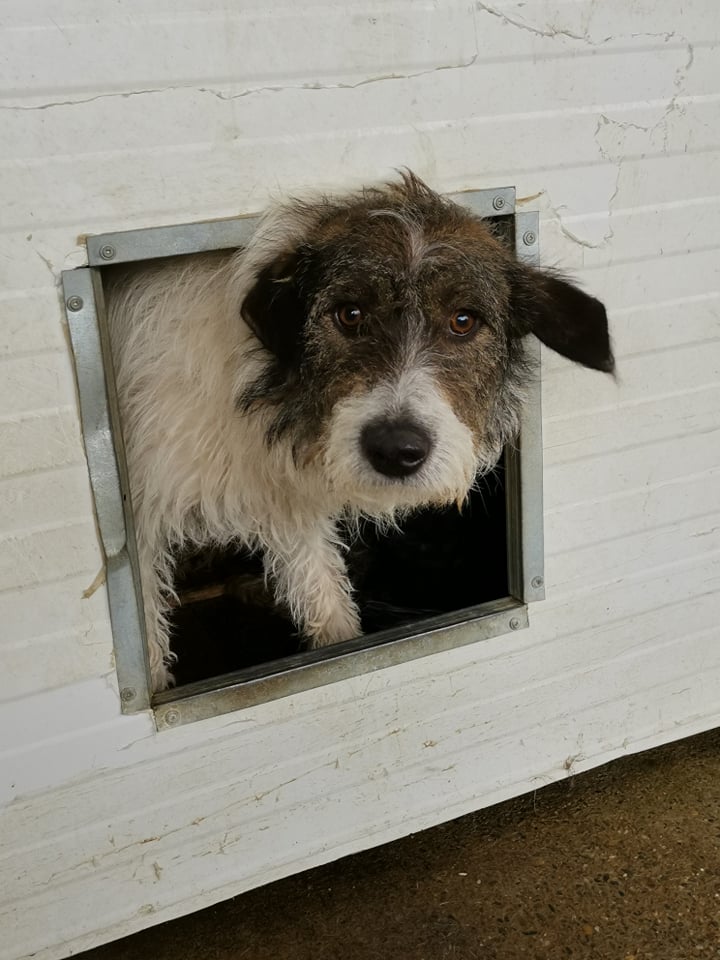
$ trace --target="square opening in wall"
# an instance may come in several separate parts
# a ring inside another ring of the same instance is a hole
[[[202,444],[213,428],[206,428],[201,441],[187,439],[187,489],[179,482],[177,471],[163,475],[162,445],[184,426],[174,421],[171,407],[139,410],[153,396],[154,370],[148,365],[130,385],[123,378],[129,355],[144,356],[144,340],[126,329],[120,348],[107,315],[123,316],[123,304],[145,286],[155,309],[152,279],[167,263],[212,264],[246,248],[256,226],[252,217],[104,235],[88,239],[89,267],[64,272],[66,304],[75,357],[86,446],[108,571],[108,588],[123,710],[130,712],[154,706],[159,728],[217,714],[497,635],[527,624],[525,602],[542,597],[542,490],[539,379],[532,376],[520,418],[520,435],[506,446],[496,466],[477,479],[462,505],[404,508],[393,522],[378,522],[363,502],[350,518],[335,517],[333,549],[342,562],[336,577],[349,579],[358,628],[332,644],[313,643],[289,610],[297,595],[276,588],[285,568],[266,564],[267,551],[247,535],[194,537],[190,510],[186,536],[169,537],[161,561],[166,567],[160,619],[170,645],[174,686],[158,692],[157,673],[151,670],[158,604],[142,562],[154,523],[166,522],[168,509],[163,497],[168,484],[176,484],[179,499],[196,479],[200,488],[206,480],[202,470],[214,453]],[[454,199],[490,224],[493,235],[530,263],[538,257],[537,214],[515,214],[512,188],[459,194]],[[252,315],[247,322],[252,332],[280,361],[245,388],[245,410],[273,395],[277,378],[301,377],[303,345],[270,342],[292,311],[286,306],[269,331]],[[156,416],[160,422],[152,480],[139,489],[132,481],[139,432]],[[203,375],[191,345],[183,360],[168,346],[166,365],[179,364],[176,381]],[[343,291],[342,335],[361,353],[353,326],[361,308]],[[285,275],[272,276],[271,308],[286,292]],[[276,418],[267,420],[266,440],[272,445],[272,432],[294,429]],[[298,419],[309,402],[306,382],[297,397]],[[197,392],[212,404],[213,382]],[[537,362],[537,343],[531,339],[527,350]],[[454,377],[456,396],[464,396],[460,377]],[[461,309],[455,325],[469,322]],[[172,380],[166,368],[156,382]],[[248,457],[265,456],[248,448]],[[172,306],[179,313],[182,296]]]

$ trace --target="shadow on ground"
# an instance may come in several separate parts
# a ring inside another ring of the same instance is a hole
[[[84,960],[403,960],[559,960],[688,960],[720,957],[720,731],[713,732],[632,757],[416,835],[258,889],[227,902],[81,955]]]

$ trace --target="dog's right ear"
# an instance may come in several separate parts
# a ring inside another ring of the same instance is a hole
[[[247,294],[241,306],[242,317],[261,342],[278,360],[284,369],[289,369],[296,364],[301,351],[301,341],[305,318],[305,299],[301,293],[298,280],[300,254],[296,252],[277,259],[260,270],[252,287]]]

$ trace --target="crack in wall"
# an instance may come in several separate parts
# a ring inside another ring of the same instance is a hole
[[[600,114],[594,134],[594,138],[599,149],[601,157],[609,162],[616,162],[623,155],[621,151],[614,154],[610,152],[611,148],[603,144],[600,139],[603,129],[609,127],[619,131],[635,130],[646,135],[651,139],[656,132],[662,131],[662,152],[667,153],[669,148],[670,122],[674,115],[682,116],[685,112],[685,105],[680,102],[682,94],[676,93],[667,103],[658,119],[651,123],[643,124],[635,121],[615,119],[604,113]]]
[[[589,18],[582,33],[552,25],[545,29],[522,20],[513,18],[487,3],[476,0],[473,16],[475,27],[475,53],[465,60],[408,73],[388,73],[371,76],[355,82],[284,84],[251,87],[234,94],[226,94],[212,87],[178,86],[174,85],[140,90],[130,90],[98,94],[90,97],[27,105],[0,104],[0,110],[39,111],[61,107],[81,105],[106,99],[128,98],[184,90],[194,90],[212,95],[222,100],[233,100],[264,93],[276,93],[292,90],[312,90],[354,89],[367,85],[391,81],[414,79],[442,71],[466,69],[473,66],[481,58],[475,13],[476,8],[501,20],[506,24],[544,38],[564,37],[598,47],[618,38],[612,35],[596,39],[590,35]],[[694,51],[691,43],[675,31],[657,33],[647,32],[628,34],[633,38],[653,38],[662,39],[667,43],[676,38],[684,43],[688,52],[688,61],[678,69],[675,84],[677,89],[682,84],[694,60]]]
[[[611,128],[624,133],[629,130],[635,130],[652,138],[657,131],[662,131],[662,152],[667,152],[670,132],[669,123],[673,114],[682,114],[686,108],[680,102],[684,85],[694,62],[694,49],[692,44],[685,39],[687,54],[686,61],[676,68],[672,86],[676,91],[662,110],[661,116],[653,123],[645,124],[630,120],[615,120],[604,113],[600,114],[594,133],[594,139],[602,159],[616,166],[616,176],[614,189],[607,202],[608,218],[608,229],[599,241],[587,240],[577,235],[563,220],[563,205],[555,206],[549,203],[550,209],[556,218],[560,232],[574,243],[584,248],[597,249],[607,246],[615,236],[612,224],[613,206],[619,192],[623,161],[627,153],[624,142],[620,144],[615,152],[602,142],[602,133],[604,129]]]
[[[443,71],[468,69],[481,58],[476,13],[480,11],[499,19],[507,25],[544,38],[565,37],[597,48],[622,37],[614,35],[593,38],[590,31],[593,7],[589,7],[580,32],[551,23],[543,27],[505,13],[489,3],[477,0],[472,10],[475,27],[475,53],[465,60],[408,73],[388,73],[367,77],[354,82],[283,84],[254,87],[232,93],[210,87],[172,86],[99,94],[81,99],[56,101],[36,105],[0,106],[2,110],[43,110],[67,106],[75,106],[101,100],[151,95],[182,90],[190,90],[210,95],[220,100],[229,101],[266,93],[278,93],[291,90],[308,91],[343,89],[355,89],[367,85],[400,80],[410,80]],[[616,149],[601,140],[603,131],[608,128],[623,132],[635,130],[652,137],[659,129],[663,132],[663,150],[667,151],[669,132],[669,121],[674,114],[684,112],[684,105],[679,102],[686,80],[694,62],[694,48],[690,41],[675,31],[628,33],[624,37],[661,39],[666,43],[679,39],[685,46],[687,54],[685,61],[676,67],[673,82],[674,93],[663,109],[662,115],[652,123],[644,124],[635,121],[614,119],[605,113],[601,113],[593,135],[602,159],[616,166],[617,170],[614,189],[608,201],[608,217],[612,217],[612,207],[619,191],[622,161],[625,154],[624,143],[618,142]],[[595,249],[605,246],[612,240],[614,233],[611,223],[603,237],[599,241],[587,240],[575,233],[563,218],[564,205],[555,206],[548,204],[562,234],[574,243],[586,248]],[[46,260],[49,270],[52,265]]]
[[[521,19],[516,19],[501,11],[487,3],[476,0],[477,8],[501,20],[509,26],[513,26],[519,29],[544,38],[555,38],[561,36],[595,45],[600,45],[611,40],[611,36],[595,42],[589,35],[589,27],[585,26],[585,33],[579,34],[572,31],[551,25],[544,29]]]
[[[621,168],[618,164],[616,184],[612,194],[608,201],[608,228],[600,240],[594,241],[583,238],[573,231],[563,219],[563,211],[568,209],[565,205],[561,204],[557,206],[548,203],[549,209],[554,216],[561,233],[575,244],[585,249],[602,249],[609,245],[614,236],[614,229],[611,222],[613,201],[618,196]]]
[[[40,111],[59,107],[80,105],[106,99],[124,99],[141,96],[186,90],[209,94],[221,100],[229,101],[264,93],[278,93],[291,90],[304,91],[315,91],[341,89],[354,89],[367,85],[389,81],[410,80],[444,71],[465,69],[473,66],[480,56],[477,48],[475,53],[467,59],[456,63],[445,64],[411,73],[388,73],[370,77],[354,82],[286,84],[252,87],[236,93],[224,93],[211,87],[181,86],[170,86],[140,90],[126,91],[99,94],[91,97],[73,100],[52,101],[47,103],[28,105],[20,105],[0,104],[0,110],[11,111]]]
[[[612,41],[628,37],[635,39],[661,39],[666,43],[676,41],[685,47],[687,60],[676,68],[673,80],[674,95],[670,97],[659,119],[652,123],[645,125],[632,121],[614,120],[605,113],[601,114],[594,136],[602,158],[614,164],[622,160],[622,152],[612,155],[599,139],[604,125],[612,125],[622,130],[633,129],[652,135],[661,128],[663,133],[662,150],[668,152],[669,122],[673,114],[683,114],[685,108],[680,102],[683,88],[694,62],[694,47],[688,38],[674,30],[657,32],[637,32],[624,35],[611,35],[594,38],[591,34],[590,27],[593,11],[593,3],[588,6],[582,27],[582,33],[550,23],[546,26],[533,24],[517,16],[513,16],[482,0],[475,0],[477,9],[501,20],[507,25],[543,38],[554,38],[563,37],[584,43],[592,47],[600,47]],[[561,223],[561,230],[575,242],[590,246],[597,246],[574,235],[566,226]],[[618,194],[616,188],[613,198]]]
[[[465,69],[474,65],[478,59],[479,51],[467,59],[458,63],[443,65],[412,73],[403,74],[389,73],[366,78],[352,83],[342,82],[322,84],[318,83],[306,83],[294,85],[284,85],[257,87],[248,89],[235,94],[226,94],[212,88],[204,87],[196,88],[201,92],[210,94],[222,100],[234,100],[266,92],[278,93],[288,90],[308,90],[313,91],[343,89],[355,89],[367,85],[389,81],[410,80],[443,71]]]
[[[599,240],[590,240],[582,237],[572,230],[564,218],[564,214],[568,209],[567,205],[563,204],[556,205],[552,203],[549,193],[543,189],[530,199],[545,198],[547,208],[552,215],[562,235],[571,240],[574,244],[583,248],[596,250],[608,247],[614,237],[614,228],[612,224],[613,207],[620,189],[620,181],[622,173],[622,160],[612,161],[616,168],[616,172],[613,190],[607,201],[608,222],[606,231]]]
[[[621,163],[627,152],[625,141],[625,133],[633,130],[645,135],[651,141],[656,132],[662,131],[662,152],[668,153],[671,120],[674,115],[684,115],[685,105],[681,101],[684,91],[684,86],[694,62],[694,48],[691,42],[683,38],[686,48],[686,60],[676,68],[672,83],[675,92],[668,100],[657,120],[645,124],[632,120],[615,119],[604,113],[600,114],[594,133],[594,138],[602,158],[611,163]],[[618,142],[616,150],[612,152],[612,145],[602,143],[602,132],[608,128],[621,132],[623,136],[623,143]],[[615,193],[611,201],[617,193],[617,188]]]
[[[609,246],[614,237],[614,228],[612,224],[613,208],[614,202],[619,192],[620,186],[620,180],[622,172],[622,162],[617,162],[615,183],[613,191],[608,200],[607,205],[608,220],[607,229],[602,238],[596,242],[585,240],[572,232],[562,220],[562,217],[558,216],[558,221],[561,232],[575,243],[587,248],[594,249],[600,249]]]
[[[81,105],[105,99],[127,98],[165,92],[169,90],[184,89],[175,87],[163,87],[144,90],[126,91],[100,94],[86,98],[73,100],[55,101],[41,104],[27,105],[19,105],[0,104],[0,110],[11,111],[41,111],[58,107]]]
[[[593,7],[592,2],[587,11],[581,34],[570,29],[550,24],[545,28],[522,19],[513,17],[488,3],[476,0],[476,8],[501,20],[506,24],[540,37],[551,39],[561,37],[579,41],[595,47],[599,47],[625,36],[635,39],[662,39],[666,44],[678,37],[677,31],[648,32],[644,31],[619,36],[614,34],[598,38],[593,38],[590,32],[590,24],[593,14]]]

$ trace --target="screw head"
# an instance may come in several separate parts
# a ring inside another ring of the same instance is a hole
[[[83,300],[80,296],[74,295],[67,298],[66,303],[67,309],[73,312],[77,312],[82,309],[84,304]]]
[[[105,260],[111,260],[116,256],[116,251],[114,247],[110,244],[106,244],[100,248],[99,253],[100,257]]]
[[[509,625],[512,630],[516,630],[520,628],[521,624],[520,625],[520,620],[517,618],[513,618],[509,621]]]
[[[170,709],[164,714],[164,718],[165,723],[171,726],[177,724],[180,720],[180,712],[176,709]]]
[[[505,205],[505,200],[502,196],[498,196],[494,197],[492,203],[493,208],[498,211],[502,209]]]
[[[528,246],[532,246],[536,243],[537,237],[534,231],[528,229],[523,235],[522,239],[524,244]]]
[[[126,703],[136,698],[136,692],[134,688],[127,687],[120,690],[120,697],[123,702]]]
[[[543,587],[544,583],[543,577],[538,576],[533,578],[531,582],[531,586],[536,589]]]

